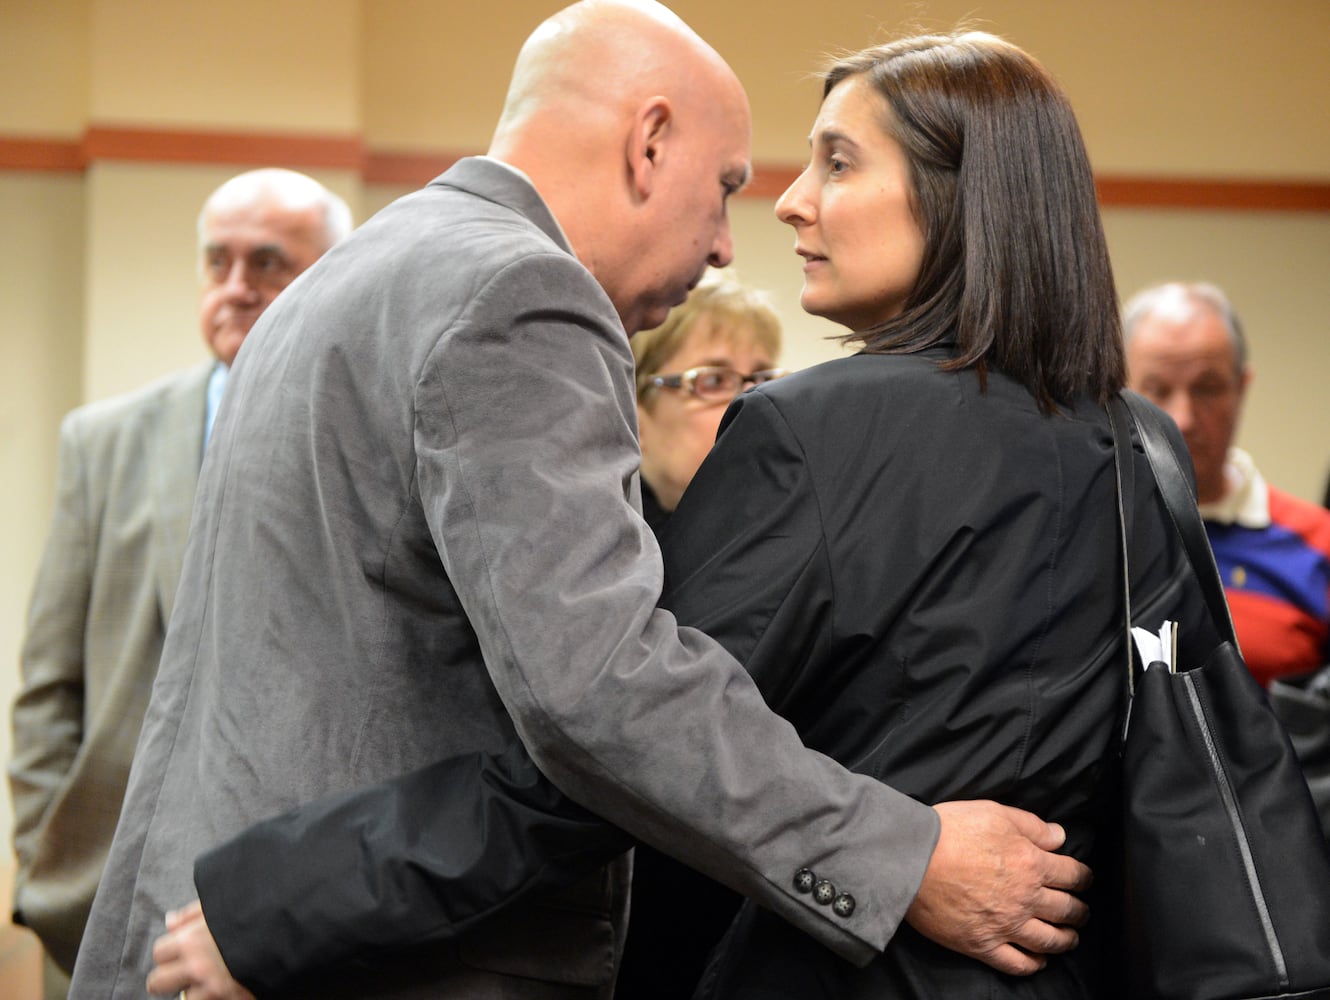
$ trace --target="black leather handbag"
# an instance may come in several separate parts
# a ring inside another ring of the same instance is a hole
[[[1129,422],[1134,416],[1139,438],[1222,640],[1203,664],[1180,663],[1172,673],[1161,664],[1137,670],[1128,634],[1128,671],[1131,700],[1123,746],[1126,961],[1133,996],[1171,1000],[1235,1000],[1251,998],[1330,998],[1330,854],[1293,750],[1264,693],[1241,659],[1224,595],[1188,478],[1160,423],[1167,418],[1128,392],[1109,403],[1115,445],[1125,574],[1128,530],[1122,504],[1123,471],[1131,465]]]

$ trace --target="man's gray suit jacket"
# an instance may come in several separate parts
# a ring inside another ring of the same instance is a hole
[[[118,831],[74,979],[73,997],[140,997],[164,910],[189,901],[194,857],[257,820],[326,793],[376,781],[464,751],[499,752],[519,735],[543,770],[569,794],[627,830],[755,897],[840,952],[863,962],[887,942],[917,890],[938,832],[933,811],[804,748],[790,725],[769,712],[747,673],[715,643],[656,609],[663,577],[658,547],[637,511],[637,447],[632,354],[612,303],[572,253],[556,221],[527,179],[496,161],[473,157],[380,213],[298,278],[257,323],[232,373],[201,476],[182,582]],[[428,953],[403,956],[362,983],[340,979],[342,995],[506,997],[606,995],[622,937],[627,866],[623,860],[558,896],[519,903],[505,919]],[[854,915],[844,918],[795,890],[795,872],[808,866],[857,897]]]
[[[179,580],[203,447],[207,384],[215,361],[159,380],[136,391],[76,409],[61,424],[56,505],[34,588],[20,660],[22,683],[13,711],[14,740],[9,775],[15,810],[15,846],[19,864],[14,903],[16,920],[33,929],[56,964],[71,970],[111,841]]]

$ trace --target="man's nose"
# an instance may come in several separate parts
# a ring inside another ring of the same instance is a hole
[[[714,267],[724,267],[729,265],[734,259],[732,232],[729,220],[725,219],[713,245],[712,252],[708,258],[708,263]]]
[[[244,259],[238,259],[232,262],[223,282],[223,287],[228,295],[243,297],[257,293],[253,274]]]
[[[1184,391],[1172,392],[1164,401],[1161,408],[1173,419],[1184,436],[1190,433],[1195,425],[1194,409],[1189,394]]]

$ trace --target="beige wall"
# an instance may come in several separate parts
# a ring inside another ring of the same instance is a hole
[[[83,190],[78,178],[29,175],[0,178],[0,214],[5,235],[0,241],[0,270],[5,288],[0,297],[6,304],[2,329],[4,365],[0,366],[0,452],[5,486],[0,492],[0,551],[4,556],[0,573],[0,645],[11,669],[0,668],[0,689],[11,701],[14,656],[19,640],[19,623],[52,504],[56,456],[56,428],[62,415],[81,400],[80,365],[83,306]],[[0,748],[8,759],[8,725],[0,727]]]
[[[78,139],[89,125],[319,135],[362,140],[370,152],[445,154],[485,148],[520,38],[559,0],[508,0],[500,6],[432,0],[238,0],[220,6],[164,0],[0,0],[0,137]],[[1065,83],[1078,110],[1097,170],[1113,174],[1330,182],[1330,63],[1322,52],[1330,20],[1326,0],[1115,0],[941,0],[904,4],[793,0],[678,0],[676,8],[726,55],[749,87],[754,113],[754,155],[757,162],[788,167],[801,162],[818,93],[810,74],[825,54],[887,36],[912,17],[933,28],[967,17],[1035,51]],[[194,218],[205,194],[242,165],[98,159],[82,172],[0,171],[0,343],[0,460],[7,486],[0,501],[0,705],[12,700],[24,608],[51,505],[57,420],[72,405],[127,389],[204,357],[195,319]],[[1121,293],[1165,277],[1206,278],[1227,286],[1248,323],[1257,375],[1241,435],[1272,480],[1307,498],[1318,497],[1330,465],[1330,350],[1324,328],[1330,309],[1330,214],[1110,209],[1104,213]],[[798,310],[799,275],[789,232],[773,219],[771,201],[748,197],[733,204],[739,273],[772,292],[788,327],[788,361],[800,367],[842,352],[828,337],[837,329]],[[347,197],[360,218],[408,188],[363,180],[355,164],[312,168],[296,162]],[[10,826],[8,798],[0,795],[0,831]],[[0,727],[0,757],[8,758],[8,726]]]
[[[203,124],[247,130],[295,130],[316,133],[358,129],[360,122],[360,12],[358,0],[281,0],[277,2],[183,3],[178,0],[91,0],[89,118],[97,122],[171,125],[195,129]]]
[[[903,2],[777,0],[677,0],[671,5],[728,58],[748,87],[754,112],[754,158],[787,161],[802,158],[818,92],[809,75],[828,54],[887,38],[911,22],[933,29],[953,26],[962,20],[1004,34],[1037,55],[1064,81],[1078,109],[1096,165],[1102,170],[1220,176],[1327,177],[1330,173],[1330,130],[1314,127],[1330,93],[1330,65],[1323,55],[1330,10],[1325,0],[1277,0],[1257,6],[1246,0],[910,0]],[[372,144],[394,148],[473,148],[485,144],[503,96],[506,74],[529,25],[563,5],[559,0],[505,0],[502,18],[487,4],[440,3],[435,0],[365,0],[365,130]]]
[[[42,4],[19,0],[0,0],[0,95],[0,134],[77,135],[87,123],[88,63],[88,34],[91,11],[88,0],[43,0]]]

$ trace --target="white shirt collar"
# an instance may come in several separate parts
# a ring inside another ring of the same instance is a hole
[[[1271,522],[1269,511],[1268,488],[1249,454],[1233,446],[1228,452],[1224,467],[1225,493],[1221,499],[1212,503],[1200,504],[1199,509],[1203,519],[1223,524],[1236,524],[1243,527],[1257,529],[1268,527]]]

